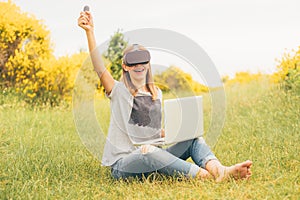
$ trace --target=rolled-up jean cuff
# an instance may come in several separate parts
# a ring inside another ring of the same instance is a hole
[[[191,165],[188,175],[194,178],[196,177],[197,173],[198,173],[200,168],[198,168],[200,167],[194,164],[191,164]]]
[[[206,157],[203,161],[201,166],[199,166],[205,169],[206,167],[207,162],[209,162],[211,160],[218,160],[214,155],[210,155]]]

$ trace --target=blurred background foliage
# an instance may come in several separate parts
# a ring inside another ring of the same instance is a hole
[[[284,54],[282,58],[279,60],[277,60],[279,64],[277,66],[278,71],[273,75],[273,80],[277,83],[279,83],[282,88],[286,91],[294,92],[296,95],[300,95],[300,46],[298,46],[298,50],[293,50],[292,52],[288,52]]]
[[[57,58],[54,55],[49,31],[42,21],[38,20],[32,15],[23,12],[13,3],[9,1],[7,2],[0,2],[0,11],[1,15],[0,22],[0,87],[1,95],[12,94],[16,95],[18,98],[31,105],[47,105],[56,106],[64,102],[70,102],[76,76],[85,61],[89,59],[89,52],[81,51],[72,55],[68,55]],[[292,91],[299,95],[300,91],[300,47],[291,53],[286,53],[282,58],[278,60],[277,72],[272,75],[267,75],[259,73],[253,74],[246,72],[238,72],[232,79],[227,76],[222,78],[224,84],[229,85],[240,84],[244,84],[265,78],[279,85],[284,91]],[[192,79],[191,75],[183,71],[178,66],[170,66],[168,69],[155,75],[154,79],[158,86],[165,92],[170,92],[170,90],[178,92],[190,91],[194,94],[199,94],[209,92],[210,88]],[[121,60],[123,50],[126,48],[127,44],[122,33],[118,30],[111,38],[107,51],[102,55],[108,69],[116,80],[120,79],[122,73]],[[99,92],[103,94],[103,89],[99,83],[94,86]]]

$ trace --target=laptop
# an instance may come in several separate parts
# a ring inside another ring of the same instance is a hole
[[[176,143],[196,138],[202,136],[204,131],[203,118],[203,113],[202,96],[194,96],[190,97],[186,97],[173,99],[164,100],[164,121],[165,137],[146,141],[144,142],[134,144],[139,145],[148,144],[161,146],[162,145],[167,145]]]

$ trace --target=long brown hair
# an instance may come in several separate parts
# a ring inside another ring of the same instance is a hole
[[[157,98],[157,90],[154,84],[153,75],[152,77],[151,65],[149,61],[149,67],[146,76],[146,87],[150,92],[152,96],[152,100],[156,100]],[[125,86],[129,89],[130,93],[134,96],[136,96],[138,91],[138,88],[135,87],[131,80],[129,72],[124,70],[124,67],[123,70],[123,74],[121,80],[122,81],[124,82]],[[140,50],[147,50],[146,48],[141,45],[138,45],[134,44],[136,45],[131,45],[124,50],[123,55],[131,51],[137,47]],[[124,61],[123,62],[124,64]]]

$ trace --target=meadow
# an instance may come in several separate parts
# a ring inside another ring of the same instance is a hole
[[[165,177],[154,175],[142,181],[133,180],[129,181],[116,181],[111,178],[110,171],[100,165],[100,161],[93,156],[82,143],[75,127],[71,106],[32,108],[26,105],[9,94],[2,94],[0,101],[0,199],[296,199],[300,199],[300,144],[300,94],[285,92],[276,87],[263,82],[255,82],[241,85],[237,84],[226,87],[226,119],[222,133],[213,149],[218,158],[226,165],[232,164],[249,159],[253,161],[252,176],[249,181],[239,181],[231,180],[217,184],[213,181],[183,180],[172,177]],[[108,111],[109,102],[101,99],[97,104],[99,108]],[[104,127],[108,126],[108,114],[102,122]],[[208,94],[205,98],[209,98]]]

